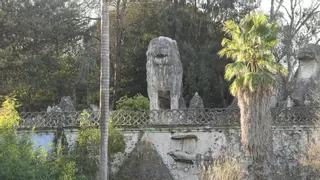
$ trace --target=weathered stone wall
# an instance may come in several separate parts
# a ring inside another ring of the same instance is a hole
[[[209,164],[216,158],[223,155],[238,159],[242,156],[242,149],[240,139],[240,130],[238,126],[220,127],[213,128],[209,127],[194,127],[157,128],[151,129],[123,129],[126,145],[125,154],[119,153],[112,164],[111,172],[114,174],[119,170],[129,165],[134,166],[136,163],[140,165],[137,171],[142,167],[147,166],[154,169],[153,173],[165,172],[164,167],[169,170],[170,176],[166,175],[170,180],[171,176],[175,180],[198,180],[200,173],[200,166]],[[299,175],[297,168],[301,159],[306,156],[304,154],[309,143],[318,143],[320,140],[320,127],[308,126],[278,126],[273,128],[274,150],[277,166],[277,173],[286,179],[303,179]],[[43,146],[48,149],[48,144],[52,143],[54,133],[49,131],[47,132],[37,132],[31,136],[35,141],[35,146]],[[66,130],[65,133],[69,146],[76,142],[77,135],[77,131],[73,130]],[[145,133],[149,142],[145,143],[140,143],[141,136]],[[140,180],[138,175],[142,175],[142,172],[137,172],[135,177]],[[143,145],[148,144],[145,151]],[[159,165],[157,166],[151,166],[152,163]],[[143,153],[150,150],[150,153]],[[137,143],[140,146],[136,147]],[[159,161],[159,156],[162,161]],[[156,162],[151,162],[156,159]],[[159,155],[157,158],[156,153]],[[135,161],[134,163],[129,161]],[[132,169],[127,167],[126,169]]]
[[[163,162],[169,170],[173,178],[176,180],[182,179],[187,180],[198,180],[200,173],[200,165],[210,164],[210,162],[222,155],[226,155],[237,159],[242,156],[242,149],[240,139],[240,130],[238,127],[218,128],[205,128],[201,127],[195,128],[178,128],[147,131],[146,133],[156,150],[162,158]],[[284,179],[301,179],[297,168],[302,157],[303,157],[309,142],[319,142],[320,134],[320,129],[309,126],[283,126],[281,127],[274,127],[274,151],[277,167],[277,173]],[[124,133],[127,138],[127,144],[132,145],[133,140],[129,140],[131,136],[136,136],[137,132],[130,132],[126,131]]]

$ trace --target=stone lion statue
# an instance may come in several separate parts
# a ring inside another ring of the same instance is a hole
[[[298,53],[297,57],[299,61],[299,66],[295,75],[295,81],[296,79],[295,88],[291,95],[292,101],[293,99],[294,106],[301,106],[310,105],[314,103],[313,100],[315,98],[311,97],[316,93],[320,93],[320,92],[317,92],[320,86],[319,87],[320,77],[320,46],[316,44],[307,44],[307,45],[301,48]]]
[[[178,48],[176,41],[171,39],[167,37],[160,36],[151,40],[149,44],[148,49],[146,53],[147,58],[147,62],[146,66],[147,70],[147,84],[148,94],[150,101],[150,110],[160,110],[161,106],[159,99],[163,93],[170,97],[170,109],[179,109],[179,99],[181,95],[183,68],[180,60],[180,56]]]

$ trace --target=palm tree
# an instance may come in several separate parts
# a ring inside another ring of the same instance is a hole
[[[274,56],[271,50],[279,41],[277,37],[278,29],[276,23],[270,23],[265,15],[261,13],[252,13],[251,15],[247,15],[240,21],[239,25],[230,19],[224,23],[224,30],[229,37],[223,39],[222,44],[223,48],[219,53],[220,56],[224,56],[233,60],[233,63],[228,64],[225,69],[225,79],[229,81],[233,80],[230,89],[231,94],[237,97],[241,115],[240,117],[241,125],[241,139],[245,154],[248,159],[246,179],[255,180],[259,180],[272,179],[272,162],[273,158],[272,133],[271,129],[272,119],[270,108],[270,104],[271,96],[274,91],[274,88],[276,75],[280,73],[286,76],[287,72],[281,65],[276,63]],[[251,168],[248,168],[250,164]]]
[[[100,87],[100,131],[101,135],[100,150],[100,180],[108,180],[108,125],[109,103],[109,67],[110,69],[109,62],[109,9],[108,11],[109,5],[109,0],[101,0],[101,64]]]

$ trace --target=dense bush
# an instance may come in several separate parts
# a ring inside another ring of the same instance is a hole
[[[119,110],[131,110],[135,111],[138,110],[149,109],[149,102],[148,98],[147,98],[140,94],[138,94],[133,97],[134,98],[129,98],[126,96],[121,97],[116,103],[116,109]]]
[[[18,123],[20,118],[15,108],[15,100],[11,98],[7,98],[7,99],[2,105],[0,112],[0,179],[7,180],[33,180],[37,179],[42,180],[42,179],[51,180],[57,179],[60,180],[71,180],[75,179],[75,175],[76,169],[73,162],[67,162],[61,163],[61,158],[53,159],[54,160],[49,159],[47,154],[45,150],[41,148],[34,150],[34,145],[27,134],[23,135],[18,135],[15,131],[18,126]]]
[[[3,104],[0,110],[0,179],[3,180],[91,180],[96,179],[99,167],[99,155],[100,133],[99,129],[91,124],[88,119],[90,117],[88,113],[84,111],[82,114],[81,127],[76,146],[67,153],[65,154],[59,153],[67,151],[62,151],[63,147],[56,147],[57,151],[49,156],[45,149],[41,148],[35,149],[33,141],[30,138],[28,134],[19,135],[16,131],[20,117],[15,109],[15,100],[8,98]],[[125,144],[122,134],[113,127],[111,122],[109,128],[109,149],[110,157],[117,152],[124,152]]]
[[[79,134],[75,148],[71,152],[69,156],[71,161],[75,161],[78,169],[78,174],[82,175],[82,178],[90,180],[96,178],[99,168],[100,131],[94,124],[91,124],[89,120],[90,116],[86,111],[83,111],[81,115],[82,119],[80,123],[80,129]],[[112,155],[118,152],[124,152],[125,146],[124,138],[120,131],[116,130],[113,125],[111,121],[109,121],[108,132],[108,143],[109,162],[113,161],[112,160]]]
[[[145,111],[142,110],[149,110],[149,99],[140,94],[136,94],[133,98],[129,98],[126,96],[120,98],[116,103],[116,108],[117,112],[113,113],[111,117],[112,121],[117,125],[135,125],[133,124],[139,125],[145,123],[149,118],[148,119],[149,114]],[[126,112],[121,112],[124,111]]]

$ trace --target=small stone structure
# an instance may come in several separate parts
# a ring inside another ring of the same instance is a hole
[[[311,105],[313,104],[312,97],[318,90],[320,86],[319,87],[320,79],[320,45],[312,44],[308,44],[299,50],[298,54],[299,66],[295,76],[296,84],[295,82],[295,87],[293,92],[291,95],[292,101],[293,99],[294,106],[302,106]]]
[[[203,117],[204,113],[204,104],[202,99],[198,93],[199,92],[196,92],[190,101],[189,106],[188,117],[188,121],[186,122],[191,123],[193,119],[194,120],[198,120],[199,122],[199,118]]]
[[[147,65],[146,63],[147,73],[148,94],[150,101],[150,110],[159,110],[161,106],[159,99],[159,95],[170,96],[170,109],[179,109],[179,100],[181,95],[183,70],[182,65],[180,60],[180,56],[178,48],[176,41],[171,39],[167,37],[160,36],[160,37],[155,38],[150,41],[146,55],[147,57]]]
[[[72,112],[76,111],[76,110],[73,104],[72,100],[70,96],[66,96],[62,97],[58,106],[65,112]]]
[[[192,109],[202,109],[204,108],[204,104],[202,99],[198,93],[197,91],[190,101],[190,103],[189,108]]]
[[[47,113],[54,112],[74,112],[76,111],[75,107],[74,107],[70,96],[65,96],[61,98],[60,103],[56,106],[50,107],[49,105],[47,108]]]
[[[141,139],[133,150],[129,155],[123,165],[113,179],[116,180],[169,180],[173,180],[169,170],[163,162],[161,156],[157,152],[155,148],[147,134],[144,134]]]

